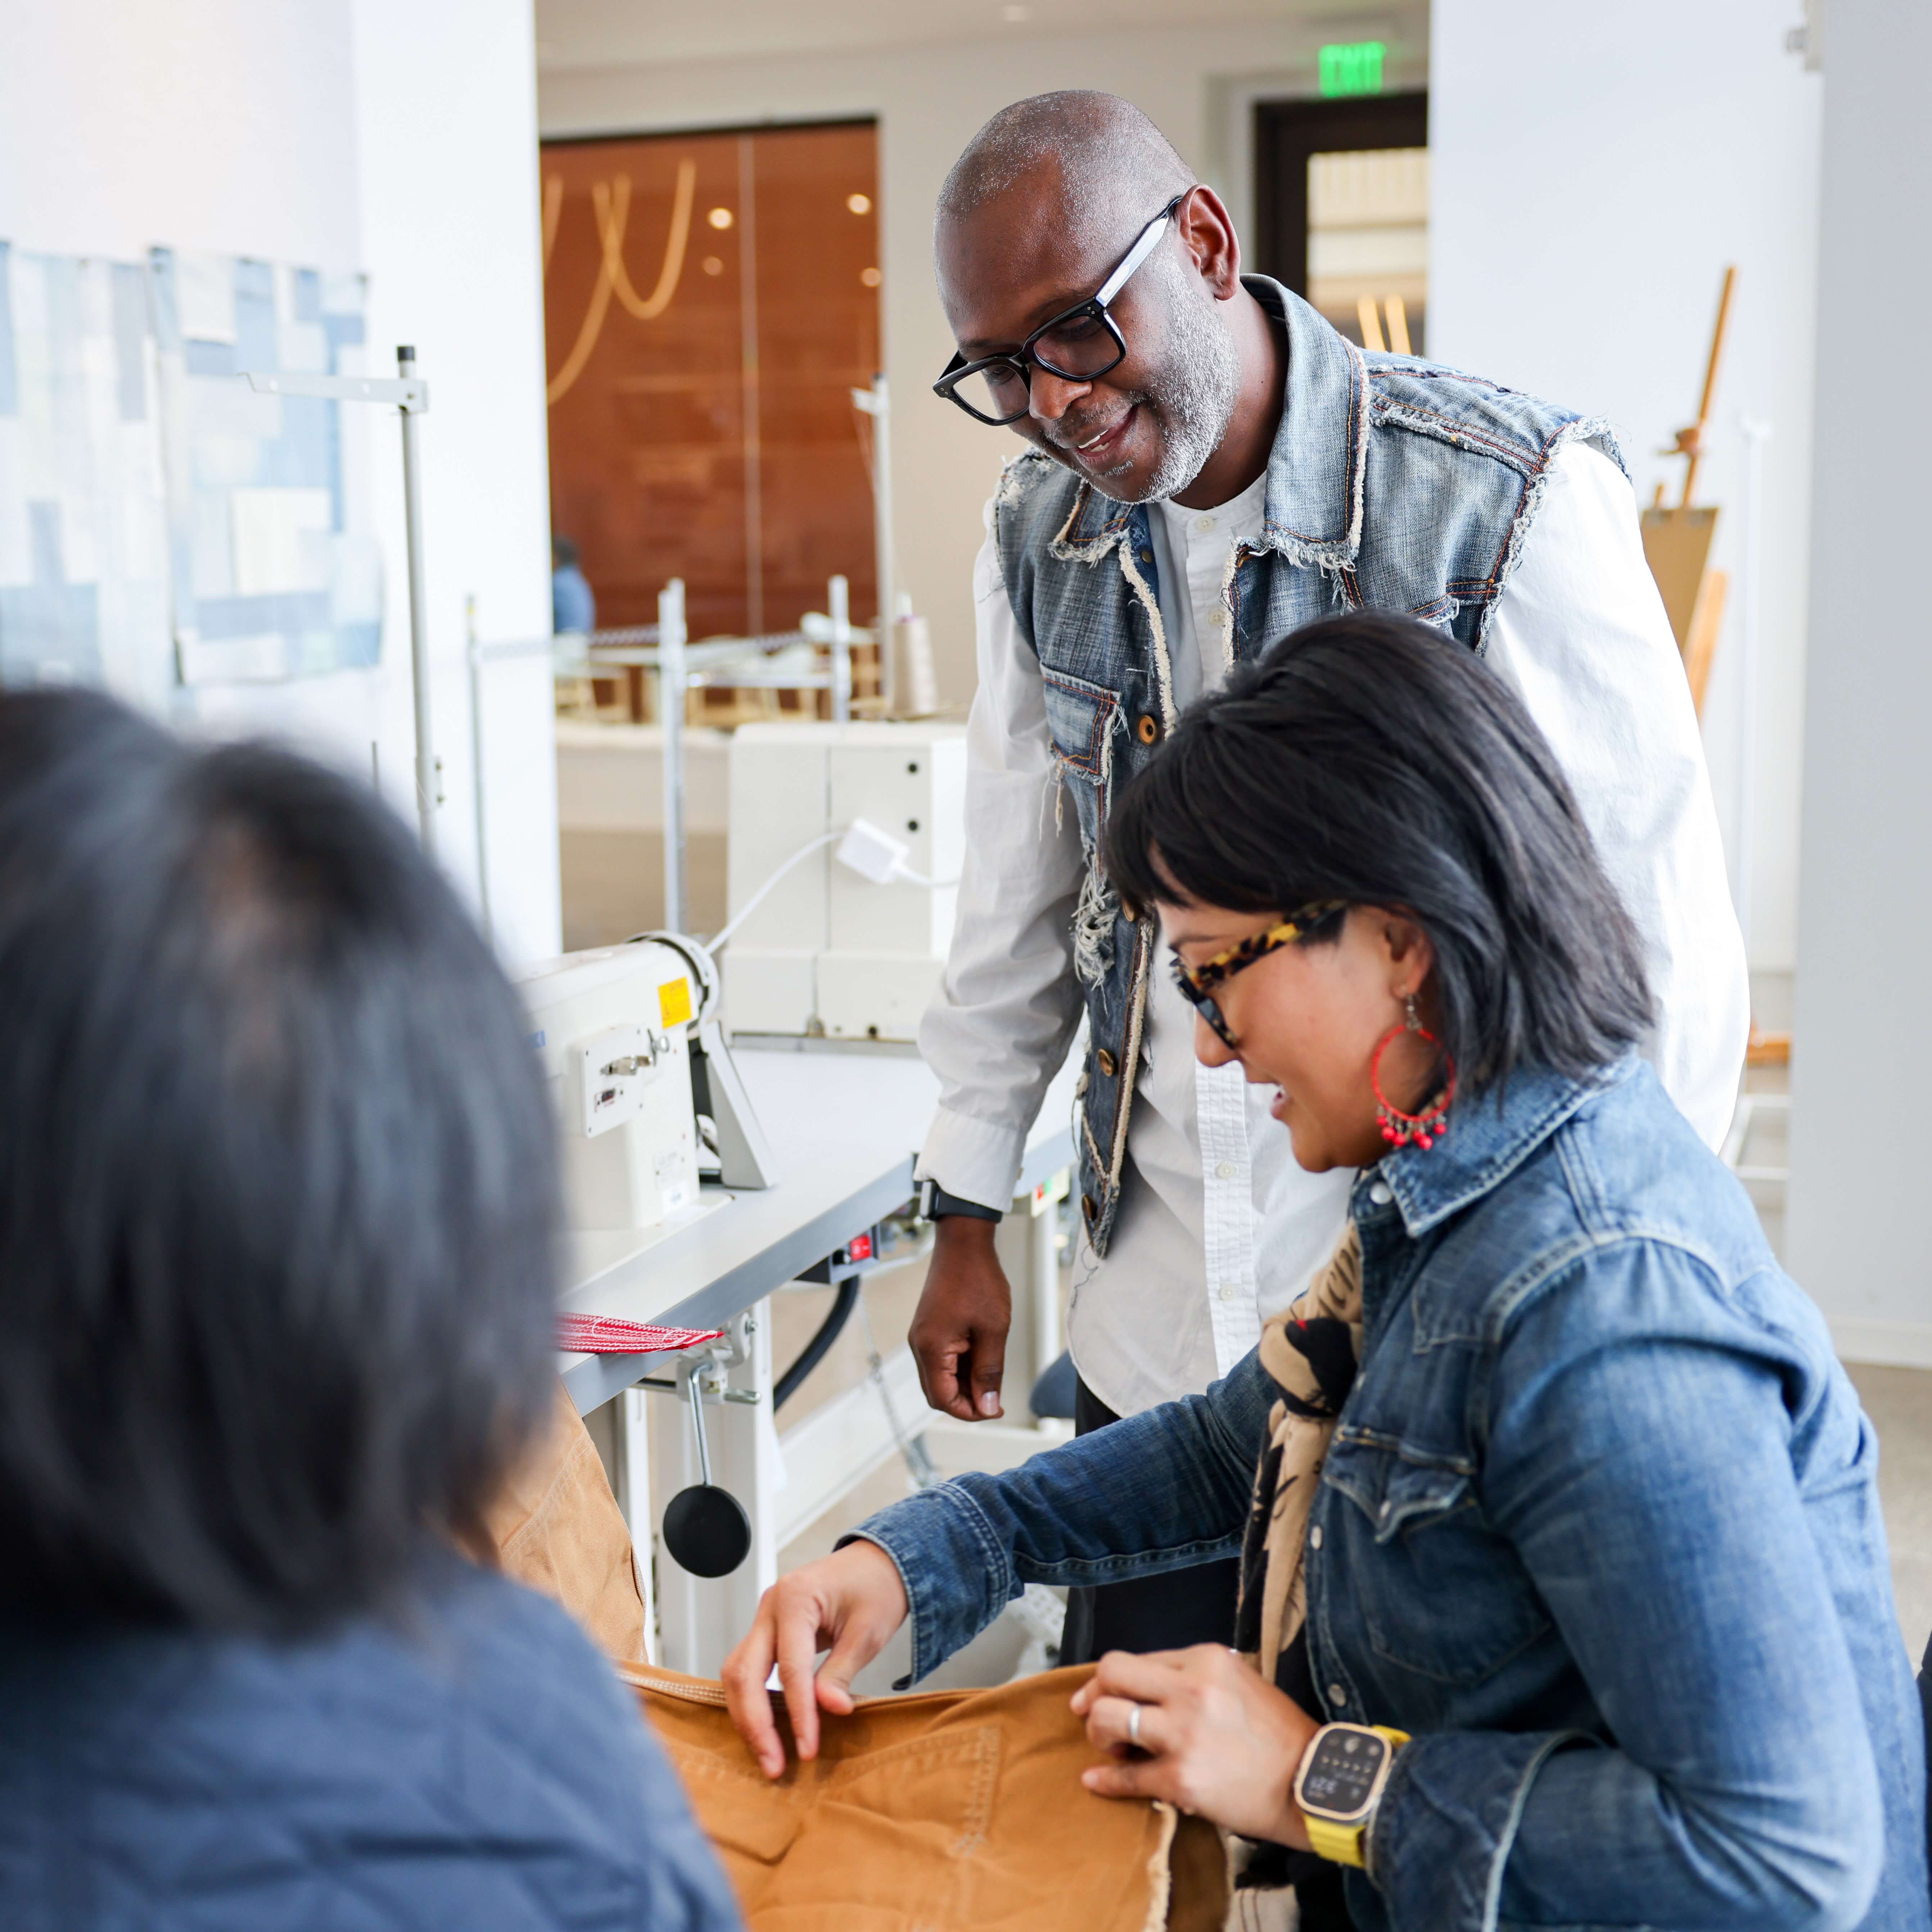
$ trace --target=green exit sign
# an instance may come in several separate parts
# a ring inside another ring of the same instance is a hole
[[[1324,44],[1318,50],[1318,81],[1320,94],[1324,97],[1372,95],[1382,92],[1384,44],[1377,40],[1357,43]]]

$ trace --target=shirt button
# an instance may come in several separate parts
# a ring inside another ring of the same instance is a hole
[[[1234,1164],[1230,1162],[1222,1161],[1217,1164],[1215,1171],[1216,1178],[1223,1180],[1228,1180],[1235,1178],[1238,1170]]]
[[[1228,614],[1224,608],[1216,607],[1211,613],[1210,620],[1211,625],[1216,628],[1226,628],[1228,620]]]
[[[1196,528],[1203,534],[1210,532],[1216,528],[1216,520],[1212,515],[1204,514],[1197,518]]]
[[[1345,1688],[1338,1684],[1331,1683],[1327,1688],[1327,1700],[1331,1707],[1345,1707],[1348,1701]]]
[[[1378,1205],[1387,1205],[1393,1198],[1392,1190],[1384,1183],[1378,1180],[1372,1185],[1369,1191],[1370,1201]]]
[[[1310,1546],[1318,1550],[1322,1546],[1323,1533],[1322,1527],[1318,1524],[1311,1527],[1309,1534]]]
[[[1240,1292],[1237,1284],[1230,1283],[1222,1284],[1218,1291],[1218,1298],[1224,1303],[1232,1302],[1237,1299]]]

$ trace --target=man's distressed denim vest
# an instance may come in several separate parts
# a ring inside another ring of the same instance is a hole
[[[1232,621],[1223,633],[1229,665],[1252,659],[1299,626],[1335,612],[1369,606],[1410,614],[1477,652],[1534,519],[1552,457],[1568,441],[1586,440],[1622,464],[1609,426],[1454,370],[1412,358],[1363,352],[1281,285],[1257,276],[1246,286],[1286,326],[1288,353],[1285,405],[1268,464],[1264,530],[1258,547],[1233,553],[1222,592]],[[1176,720],[1146,507],[1112,502],[1042,452],[1029,450],[1010,464],[995,500],[994,532],[1004,582],[1021,634],[1039,655],[1060,780],[1072,794],[1089,867],[1074,919],[1074,967],[1085,988],[1090,1037],[1078,1111],[1082,1211],[1094,1250],[1104,1255],[1120,1203],[1134,1083],[1141,1065],[1154,923],[1124,908],[1099,863],[1100,836],[1117,785],[1144,764]]]

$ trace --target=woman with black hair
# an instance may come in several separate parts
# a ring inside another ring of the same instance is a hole
[[[815,1750],[819,1709],[847,1710],[850,1677],[909,1614],[915,1678],[961,1646],[1028,1584],[1107,1582],[1242,1555],[1239,1648],[1106,1657],[1073,1700],[1103,1758],[1084,1777],[1094,1791],[1177,1802],[1249,1841],[1248,1883],[1298,1882],[1306,1924],[1464,1932],[1517,1924],[1925,1932],[1924,1740],[1890,1592],[1871,1433],[1814,1309],[1776,1266],[1741,1188],[1677,1113],[1637,1053],[1650,1012],[1638,946],[1550,752],[1517,700],[1475,659],[1414,622],[1365,612],[1307,627],[1194,709],[1118,802],[1108,838],[1110,878],[1128,902],[1160,919],[1204,1059],[1263,1083],[1304,1167],[1357,1168],[1348,1231],[1332,1262],[1252,1354],[1210,1390],[1067,1443],[1004,1475],[965,1475],[877,1515],[832,1557],[781,1580],[725,1672],[735,1718],[768,1773],[785,1761],[764,1684],[776,1660],[801,1752]]]
[[[482,1544],[498,1488],[544,1421],[551,1395],[558,1202],[549,1102],[514,995],[445,881],[370,793],[289,754],[256,746],[195,752],[101,697],[44,693],[0,698],[0,1922],[47,1928],[598,1928],[721,1932],[739,1922],[722,1874],[627,1693],[560,1610],[455,1553]]]

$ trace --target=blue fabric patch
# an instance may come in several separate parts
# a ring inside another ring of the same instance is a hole
[[[313,269],[296,270],[293,278],[294,318],[298,322],[314,322],[322,320],[321,296],[322,284],[320,274]]]
[[[190,339],[183,345],[185,370],[189,376],[235,376],[238,368],[236,345]]]
[[[334,314],[323,316],[323,324],[331,353],[331,370],[339,371],[340,365],[336,352],[343,346],[360,346],[365,341],[364,322],[362,316]]]
[[[158,247],[150,251],[148,270],[153,327],[158,346],[164,352],[182,348],[172,251]]]
[[[18,414],[18,396],[13,326],[10,304],[10,244],[0,241],[0,416],[12,416]]]
[[[117,370],[117,394],[119,417],[123,422],[145,420],[146,401],[143,347],[148,330],[148,314],[143,272],[136,266],[116,264],[112,268],[112,314]]]
[[[270,371],[280,368],[279,346],[275,313],[272,289],[259,293],[248,287],[242,271],[260,265],[238,264],[235,318],[236,335],[234,366],[237,370]]]
[[[71,585],[64,581],[58,504],[42,500],[27,505],[33,583],[28,587],[0,590],[0,683],[36,682],[43,664],[51,660],[63,664],[76,680],[98,681],[100,670],[96,590],[93,585]]]
[[[262,445],[262,464],[260,482],[272,486],[331,489],[335,503],[334,528],[341,528],[339,481],[334,449],[334,419],[339,405],[331,400],[316,398],[286,397],[282,399],[282,434]]]
[[[210,642],[274,633],[293,637],[308,631],[332,631],[329,596],[326,592],[266,593],[202,598],[195,605],[196,626],[203,640]]]
[[[334,629],[336,664],[342,668],[374,667],[380,662],[381,626],[379,622],[338,623]]]

